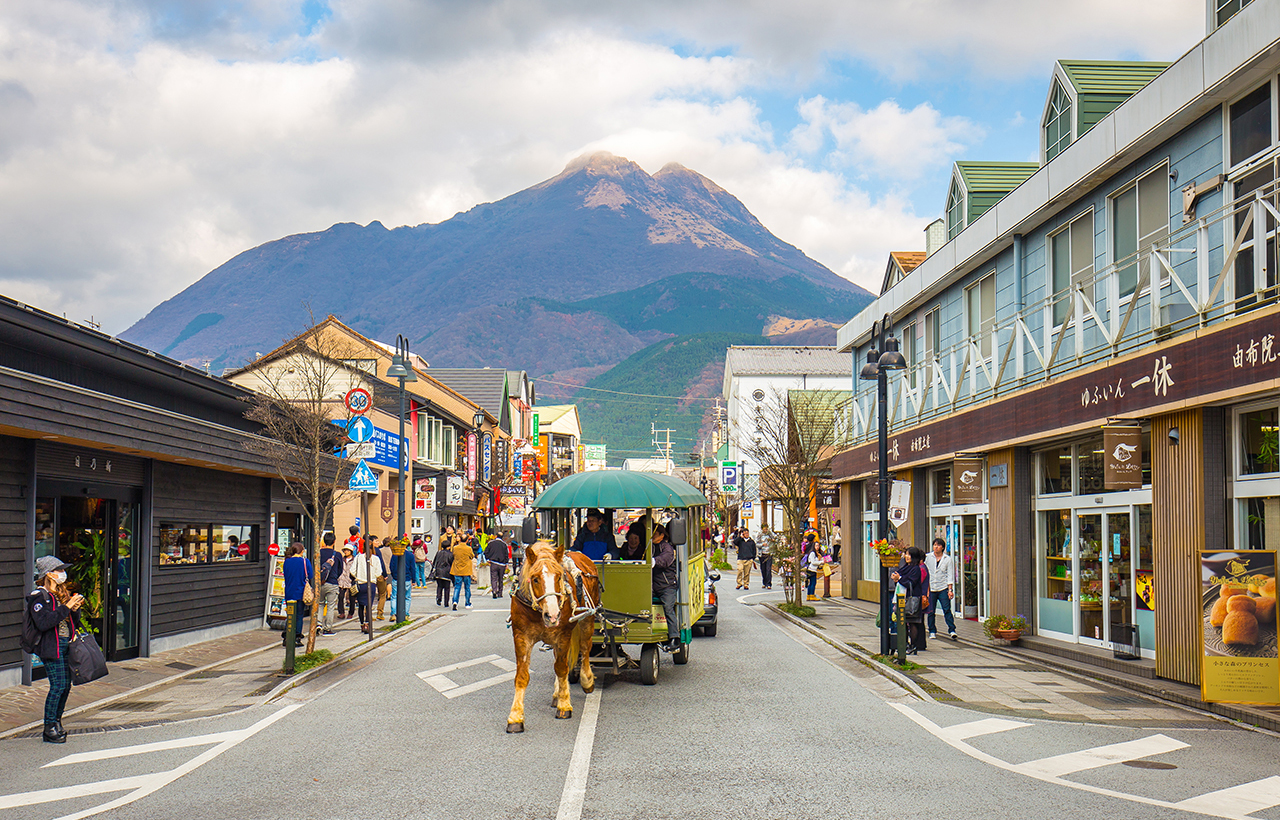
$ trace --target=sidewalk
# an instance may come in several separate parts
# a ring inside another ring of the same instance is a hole
[[[195,718],[232,713],[264,702],[273,689],[290,678],[281,673],[284,655],[280,632],[259,629],[162,653],[149,657],[109,664],[110,675],[100,680],[72,688],[63,723],[70,734],[147,726]],[[34,737],[40,733],[44,701],[48,690],[46,682],[37,680],[32,686],[0,689],[0,737]],[[335,636],[316,635],[316,649],[327,649],[337,656],[357,649],[369,641],[356,620],[335,620]],[[433,589],[417,589],[410,611],[415,621],[447,611],[434,606]],[[395,622],[374,620],[375,640],[384,634],[381,629]],[[300,657],[306,647],[296,649]]]
[[[961,703],[972,709],[1008,717],[1045,719],[1140,727],[1207,728],[1221,725],[1217,719],[1179,706],[1213,713],[1272,731],[1280,731],[1280,708],[1203,703],[1198,688],[1153,677],[1153,664],[1137,664],[1132,672],[1083,663],[1079,657],[1065,658],[1033,647],[1036,641],[1024,639],[1028,646],[991,644],[978,622],[956,619],[958,641],[945,638],[945,622],[939,613],[940,638],[927,641],[927,650],[908,658],[923,668],[904,673],[939,702]],[[814,618],[804,619],[814,632],[838,644],[846,644],[869,654],[879,654],[879,630],[875,625],[876,607],[873,603],[833,597],[807,602],[818,611]]]

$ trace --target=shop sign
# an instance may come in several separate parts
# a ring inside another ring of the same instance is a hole
[[[506,497],[517,496],[524,497],[528,491],[524,485],[502,485],[500,488],[501,495],[505,498]]]
[[[466,444],[466,473],[468,483],[475,483],[477,475],[477,438],[474,432],[467,433]]]
[[[1116,490],[1139,489],[1142,485],[1142,468],[1141,431],[1138,426],[1103,426],[1104,448],[1104,486],[1106,490]]]
[[[532,418],[531,437],[533,441],[540,441],[540,436],[539,413],[532,413]]]
[[[384,490],[380,492],[381,506],[381,517],[384,522],[390,522],[395,515],[396,497],[397,494],[395,490]]]
[[[909,514],[911,487],[911,482],[907,481],[893,480],[890,486],[890,500],[888,508],[888,519],[895,528],[900,527],[906,522]]]
[[[832,487],[828,486],[819,488],[817,496],[817,506],[820,508],[837,508],[839,505],[839,492],[837,487]]]
[[[500,437],[496,443],[496,471],[500,479],[506,477],[509,463],[508,456],[508,442]]]
[[[1275,616],[1276,551],[1236,551],[1201,550],[1202,589],[1200,618],[1202,642],[1202,697],[1203,701],[1273,705],[1280,704],[1280,660],[1277,656],[1277,638]],[[1271,617],[1261,616],[1257,604],[1265,599],[1270,601]],[[1242,599],[1233,607],[1232,600]]]
[[[530,456],[533,454],[525,454],[522,459],[520,474],[523,482],[527,485],[532,484],[535,479],[537,464],[536,459]]]
[[[482,469],[483,481],[488,484],[491,481],[492,473],[492,435],[486,432],[483,437],[482,446]]]
[[[451,475],[446,477],[446,505],[449,507],[460,507],[463,503],[465,482],[462,476],[457,476]]]
[[[524,456],[520,453],[514,453],[513,462],[513,472],[517,479],[518,480],[523,480],[523,462]]]
[[[988,469],[990,488],[1003,488],[1008,486],[1008,464],[997,464],[995,465],[990,465]]]
[[[984,466],[984,458],[980,457],[954,458],[952,470],[952,503],[956,505],[977,504],[983,502],[983,493],[982,478]]]

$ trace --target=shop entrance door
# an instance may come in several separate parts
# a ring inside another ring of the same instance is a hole
[[[932,517],[933,537],[942,537],[946,542],[948,551],[951,555],[959,577],[955,579],[957,597],[952,607],[956,614],[970,620],[985,618],[989,613],[989,582],[987,542],[988,534],[988,514],[984,513],[959,513]],[[921,545],[927,555],[932,545]]]
[[[138,638],[139,562],[144,559],[135,549],[140,506],[131,491],[123,490],[120,499],[66,495],[37,498],[37,537],[34,556],[53,555],[68,564],[68,584],[87,599],[81,615],[82,622],[94,632],[108,660],[117,661],[138,657]]]
[[[1079,609],[1077,637],[1081,643],[1104,647],[1111,645],[1113,624],[1134,623],[1134,588],[1132,562],[1132,508],[1126,507],[1077,515],[1077,552],[1076,593]]]

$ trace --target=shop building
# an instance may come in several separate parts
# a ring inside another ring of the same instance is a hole
[[[0,687],[30,681],[40,663],[19,650],[24,595],[31,590],[35,559],[51,554],[70,564],[69,576],[88,601],[87,618],[110,660],[127,659],[261,626],[267,591],[265,540],[277,509],[285,510],[269,468],[247,447],[259,429],[244,417],[249,393],[229,382],[144,349],[11,300],[0,298],[0,379],[7,396],[0,413],[0,639]]]
[[[1209,0],[1209,35],[1173,64],[1059,61],[1050,80],[1044,113],[1039,168],[983,162],[983,179],[1021,180],[998,198],[970,200],[976,164],[958,162],[946,202],[944,232],[932,231],[925,260],[888,276],[878,299],[837,333],[855,391],[848,415],[853,444],[832,459],[845,523],[845,571],[855,582],[848,595],[878,600],[878,564],[869,548],[879,510],[874,495],[879,433],[875,383],[856,378],[872,347],[872,334],[886,318],[910,366],[890,377],[888,429],[890,477],[911,483],[911,504],[898,536],[921,547],[942,536],[960,564],[958,597],[966,617],[1024,614],[1038,636],[1068,647],[1112,648],[1137,628],[1142,653],[1159,677],[1199,683],[1200,550],[1280,550],[1280,470],[1275,447],[1280,407],[1280,307],[1277,303],[1280,135],[1280,1],[1260,0],[1224,9]],[[1107,471],[1124,471],[1123,484]]]

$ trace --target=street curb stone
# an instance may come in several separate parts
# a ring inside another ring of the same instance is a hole
[[[775,604],[764,601],[761,605],[775,612],[787,620],[819,638],[839,651],[862,662],[874,671],[890,680],[928,703],[936,700],[914,681],[904,674],[881,663],[868,654],[855,647],[828,636],[822,630],[802,619],[783,611]]]

